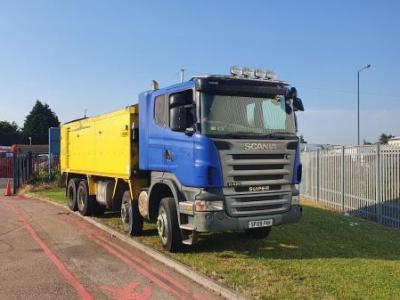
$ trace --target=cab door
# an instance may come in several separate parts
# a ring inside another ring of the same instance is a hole
[[[164,152],[165,171],[175,174],[181,184],[188,186],[195,186],[196,180],[195,176],[194,157],[194,145],[193,130],[195,122],[195,113],[193,97],[193,89],[188,89],[174,93],[168,94],[169,116],[169,130],[165,131],[164,142],[165,147]]]
[[[149,112],[153,117],[148,126],[148,142],[146,151],[147,151],[146,155],[148,156],[149,169],[155,171],[165,171],[165,146],[164,137],[169,130],[168,127],[168,99],[166,95],[162,94],[158,95],[155,95],[152,103],[154,103],[153,112]]]

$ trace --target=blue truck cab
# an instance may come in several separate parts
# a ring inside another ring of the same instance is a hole
[[[158,230],[163,246],[170,251],[177,251],[181,244],[192,244],[196,242],[199,234],[203,232],[228,231],[244,231],[256,238],[266,237],[274,226],[300,221],[302,210],[299,201],[298,185],[301,180],[301,166],[296,112],[304,109],[295,89],[285,82],[277,80],[272,72],[245,68],[233,68],[228,76],[215,75],[195,77],[186,82],[163,88],[155,88],[139,95],[139,168],[149,179],[149,186],[140,193],[138,201],[140,213],[150,220],[156,221]]]

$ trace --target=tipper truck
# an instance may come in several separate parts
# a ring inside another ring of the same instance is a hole
[[[138,103],[118,111],[93,117],[86,117],[63,124],[61,130],[61,171],[65,181],[69,208],[84,215],[101,214],[107,209],[120,211],[122,223],[126,233],[133,236],[142,234],[144,220],[156,223],[162,246],[169,251],[178,251],[182,244],[194,244],[201,233],[223,231],[244,231],[253,238],[266,238],[274,226],[298,222],[302,214],[298,187],[302,174],[296,112],[304,110],[301,99],[297,97],[297,90],[268,70],[232,67],[230,75],[217,75],[197,76],[188,81],[164,88],[159,88],[157,82],[152,81],[152,90],[140,93]]]

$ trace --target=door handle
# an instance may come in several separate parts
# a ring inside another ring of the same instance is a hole
[[[166,151],[165,149],[164,156],[167,161],[172,161],[174,160],[173,153],[171,150],[167,149]]]

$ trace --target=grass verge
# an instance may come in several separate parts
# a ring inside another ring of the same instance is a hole
[[[145,223],[145,235],[136,239],[211,277],[248,296],[257,299],[295,298],[320,299],[362,298],[375,299],[396,299],[400,294],[400,232],[358,218],[345,216],[328,210],[313,206],[307,202],[304,206],[304,217],[299,224],[275,227],[267,240],[253,240],[240,233],[208,234],[203,237],[198,244],[184,249],[182,253],[173,254],[163,251],[158,238],[154,224]],[[33,192],[57,202],[66,202],[64,189],[51,188]],[[95,219],[117,230],[122,231],[119,213],[106,213],[103,217]]]

